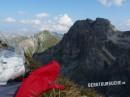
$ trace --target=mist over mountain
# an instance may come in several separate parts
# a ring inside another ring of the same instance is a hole
[[[69,31],[65,34],[64,35],[62,39],[59,43],[45,51],[46,52],[38,53],[34,54],[34,59],[42,63],[42,64],[47,63],[51,60],[55,59],[61,64],[62,68],[61,73],[62,71],[62,74],[71,79],[77,83],[86,87],[87,87],[88,83],[90,82],[115,81],[120,80],[126,82],[126,85],[119,86],[115,86],[111,87],[112,86],[105,87],[101,87],[95,88],[106,95],[106,97],[129,97],[130,93],[129,94],[130,84],[130,75],[129,77],[130,69],[129,70],[130,63],[130,59],[129,61],[130,55],[130,31],[120,31],[115,28],[111,23],[109,20],[102,18],[96,18],[98,19],[94,20],[89,19],[76,21]]]

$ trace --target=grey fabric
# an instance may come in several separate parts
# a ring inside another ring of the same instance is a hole
[[[21,83],[22,82],[9,82],[8,84],[4,86],[0,86],[0,97],[14,97],[14,95],[16,91],[19,87]]]

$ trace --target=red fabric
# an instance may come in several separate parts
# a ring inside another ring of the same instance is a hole
[[[56,84],[52,81],[55,81],[60,71],[60,65],[54,60],[52,61],[46,65],[41,67],[38,69],[32,72],[28,77],[23,80],[22,84],[19,89],[18,92],[17,92],[15,97],[36,97],[41,96],[39,95],[51,89],[59,89],[61,90],[65,88],[62,85]]]

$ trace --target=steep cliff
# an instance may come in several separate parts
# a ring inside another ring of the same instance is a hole
[[[95,88],[104,93],[108,96],[115,97],[128,97],[128,95],[130,95],[129,91],[130,87],[130,66],[130,59],[129,61],[130,55],[130,31],[120,31],[115,28],[108,19],[98,18],[95,20],[88,19],[86,20],[80,20],[75,22],[75,23],[70,29],[64,36],[62,40],[55,46],[45,51],[45,52],[34,54],[34,58],[42,63],[46,63],[53,59],[55,59],[59,61],[59,62],[62,66],[62,74],[73,80],[79,84],[83,85],[87,87],[89,81],[90,82],[96,82],[120,80],[126,82],[126,85],[120,86]]]

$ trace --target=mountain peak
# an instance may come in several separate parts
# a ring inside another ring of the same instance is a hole
[[[103,18],[96,18],[95,22],[98,22],[103,24],[104,23],[109,25],[110,24],[112,23],[107,19]]]
[[[70,28],[70,32],[72,32],[72,30],[75,32],[79,31],[77,30],[83,31],[81,30],[86,30],[90,32],[93,31],[100,33],[103,33],[110,34],[110,33],[115,31],[115,28],[108,19],[100,18],[96,18],[96,20],[94,20],[87,18],[89,19],[84,20],[80,20],[76,21],[72,27]]]
[[[119,79],[124,81],[124,77],[126,82],[130,82],[130,81],[129,77],[125,75],[127,72],[130,73],[128,70],[129,65],[130,61],[129,59],[130,55],[130,48],[129,31],[126,32],[116,31],[113,29],[114,27],[109,20],[102,18],[98,18],[95,20],[88,19],[84,20],[79,20],[75,22],[75,23],[70,29],[63,37],[61,41],[58,44],[44,52],[39,54],[34,54],[34,59],[41,62],[42,63],[46,63],[53,59],[56,59],[61,64],[62,68],[62,74],[68,77],[78,83],[87,87],[88,83],[91,82],[99,82],[110,81],[114,79],[115,80]],[[120,89],[114,88],[110,90],[113,92],[109,92],[110,88],[104,88],[106,94],[113,94],[118,96],[115,97],[120,97],[119,95],[120,91],[124,92],[124,94],[124,95],[129,93],[128,89],[126,88],[118,88]],[[124,89],[127,90],[125,94]],[[111,96],[114,97],[116,96]]]

